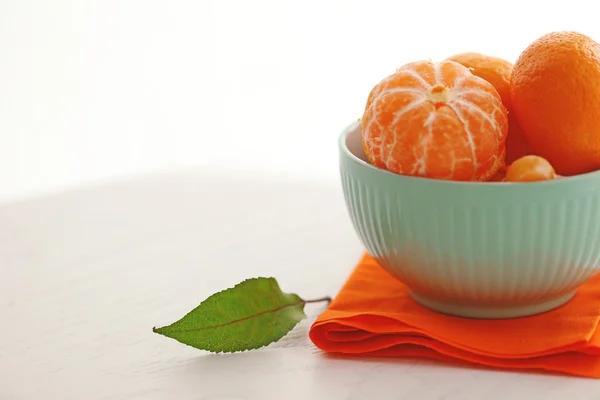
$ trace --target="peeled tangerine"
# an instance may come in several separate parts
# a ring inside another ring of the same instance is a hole
[[[467,181],[486,181],[504,167],[508,124],[507,112],[496,89],[485,80],[472,74],[469,69],[454,61],[447,60],[438,63],[420,61],[407,64],[377,84],[370,93],[362,120],[362,142],[364,151],[372,165],[400,174],[438,179]]]
[[[508,131],[506,141],[506,163],[511,163],[520,157],[533,153],[520,126],[515,114],[510,91],[510,85],[513,68],[513,64],[503,59],[489,55],[473,52],[466,52],[453,55],[447,59],[460,63],[470,69],[473,74],[484,79],[494,86],[508,112]]]

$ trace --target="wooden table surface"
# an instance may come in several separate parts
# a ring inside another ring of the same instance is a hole
[[[305,298],[336,294],[363,250],[349,222],[339,184],[316,183],[261,177],[237,176],[199,171],[186,171],[101,186],[83,188],[46,197],[0,205],[0,400],[55,399],[59,400],[158,399],[200,400],[267,399],[313,400],[400,399],[420,400],[515,399],[600,399],[600,381],[585,379],[462,368],[420,360],[345,360],[323,354],[308,341],[307,329],[325,305],[307,305],[308,318],[283,340],[260,351],[226,355],[207,354],[153,333],[151,327],[170,324],[211,294],[253,276],[276,276],[284,291],[294,292]]]

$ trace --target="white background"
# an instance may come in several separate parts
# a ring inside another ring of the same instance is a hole
[[[401,64],[419,59],[440,59],[461,51],[478,51],[515,61],[521,51],[534,39],[552,30],[574,29],[600,40],[600,25],[589,1],[456,1],[244,0],[160,0],[72,0],[0,0],[0,200],[26,196],[88,182],[194,166],[337,180],[337,134],[360,114],[370,88]]]

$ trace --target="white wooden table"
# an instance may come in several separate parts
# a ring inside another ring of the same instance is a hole
[[[79,190],[0,206],[0,400],[192,399],[196,400],[271,399],[308,400],[403,399],[420,400],[447,399],[600,399],[600,381],[461,368],[420,360],[344,360],[320,353],[307,338],[307,329],[324,305],[312,305],[306,309],[310,316],[282,341],[262,350],[230,355],[209,355],[153,333],[151,328],[173,322],[211,294],[253,276],[276,276],[284,291],[294,292],[306,298],[336,294],[363,250],[348,219],[339,185],[222,175],[200,171],[191,171]]]

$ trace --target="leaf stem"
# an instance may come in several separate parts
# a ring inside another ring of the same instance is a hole
[[[327,296],[319,298],[316,299],[306,300],[304,300],[305,305],[306,304],[311,303],[324,302],[331,303],[332,300],[331,297]]]

